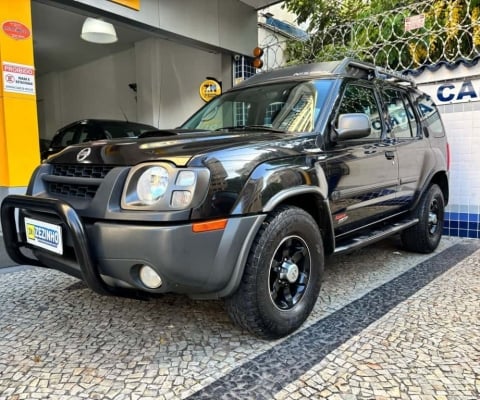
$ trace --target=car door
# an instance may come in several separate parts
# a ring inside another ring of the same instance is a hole
[[[323,165],[329,184],[329,198],[335,234],[339,238],[371,223],[376,222],[395,212],[395,200],[398,187],[398,171],[395,148],[390,138],[386,136],[385,123],[382,119],[381,109],[374,85],[352,83],[345,86],[333,123],[335,127],[341,114],[360,113],[366,114],[369,118],[371,123],[371,131],[368,137],[343,141],[339,142],[329,151]]]
[[[420,184],[422,165],[429,144],[424,139],[412,104],[404,89],[389,87],[382,89],[382,96],[384,100],[388,115],[388,119],[390,123],[390,135],[394,141],[399,171],[399,189],[397,195],[397,202],[400,207],[408,207],[412,201]]]

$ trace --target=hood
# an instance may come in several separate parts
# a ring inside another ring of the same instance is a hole
[[[206,131],[194,132],[188,132],[176,130],[157,131],[154,135],[142,138],[96,141],[68,147],[62,151],[50,157],[47,162],[51,163],[72,164],[80,163],[102,165],[128,166],[150,161],[166,161],[171,162],[180,167],[190,165],[203,165],[206,159],[215,159],[220,161],[241,162],[249,162],[254,160],[272,158],[273,153],[275,158],[290,155],[299,154],[299,148],[305,148],[307,138],[295,134],[283,133],[261,130],[248,131],[242,130],[211,132]]]

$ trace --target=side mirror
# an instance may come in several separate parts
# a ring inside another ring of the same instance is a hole
[[[369,136],[371,132],[371,125],[369,117],[365,114],[361,113],[351,113],[349,114],[340,114],[338,121],[338,127],[335,129],[337,138],[335,139],[340,140],[357,139]]]

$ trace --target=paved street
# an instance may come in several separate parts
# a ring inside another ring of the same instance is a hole
[[[446,237],[434,255],[421,255],[402,252],[394,238],[349,254],[329,258],[320,298],[312,315],[302,330],[283,340],[268,342],[256,339],[232,325],[223,309],[221,301],[195,301],[181,296],[167,295],[146,301],[100,296],[93,293],[77,280],[56,271],[28,267],[0,268],[0,399],[275,399],[414,399],[480,399],[480,391],[480,241]]]

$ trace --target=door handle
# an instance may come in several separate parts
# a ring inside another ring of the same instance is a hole
[[[389,160],[391,160],[395,158],[395,153],[392,151],[385,151],[385,157]]]

